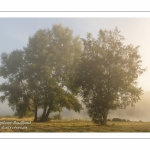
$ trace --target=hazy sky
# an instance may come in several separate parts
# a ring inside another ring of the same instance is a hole
[[[98,31],[101,29],[113,29],[117,26],[121,32],[121,34],[127,39],[123,42],[126,44],[132,44],[135,46],[140,45],[139,52],[142,58],[143,62],[143,67],[147,67],[147,71],[142,75],[139,77],[138,82],[139,80],[139,85],[144,89],[142,90],[150,91],[150,84],[149,80],[150,74],[150,58],[149,60],[150,54],[150,18],[115,18],[111,17],[113,18],[0,18],[0,55],[2,52],[6,52],[10,53],[12,51],[16,49],[21,49],[25,46],[27,45],[28,40],[29,36],[33,36],[34,33],[39,29],[51,28],[53,24],[62,24],[63,26],[67,26],[71,29],[73,30],[74,35],[79,35],[82,37],[86,37],[87,32],[91,32],[95,38],[96,36],[97,38]],[[0,83],[2,83],[4,79],[0,78]]]

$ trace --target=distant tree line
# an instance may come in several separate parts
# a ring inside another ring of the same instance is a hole
[[[120,35],[120,31],[116,28],[113,30],[100,30],[97,39],[93,38],[89,32],[86,39],[82,39],[78,36],[73,36],[73,31],[68,28],[61,25],[53,25],[51,29],[39,29],[33,36],[29,38],[27,46],[20,50],[17,49],[8,54],[3,52],[1,56],[0,76],[7,80],[4,83],[0,85],[0,91],[3,95],[0,98],[1,102],[8,100],[10,107],[15,111],[15,115],[22,117],[34,114],[34,121],[47,121],[50,113],[53,112],[61,112],[63,108],[71,109],[78,113],[83,107],[78,100],[79,95],[88,109],[88,113],[94,123],[101,125],[106,125],[108,113],[112,110],[119,108],[123,109],[130,105],[132,106],[140,99],[139,97],[142,93],[142,89],[138,87],[137,78],[146,70],[141,67],[141,58],[138,52],[139,46],[135,47],[132,45],[123,45],[124,36]],[[40,108],[44,109],[40,118],[37,117],[37,112]]]

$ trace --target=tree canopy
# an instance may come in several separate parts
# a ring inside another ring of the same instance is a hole
[[[83,53],[81,57],[81,62],[77,71],[75,83],[77,87],[80,87],[80,94],[83,98],[83,100],[88,110],[89,115],[92,119],[94,123],[101,125],[106,125],[107,121],[107,116],[110,110],[114,110],[118,108],[125,108],[130,105],[133,106],[135,102],[136,102],[140,99],[139,97],[142,93],[142,89],[138,85],[137,79],[139,75],[140,75],[146,70],[141,67],[141,58],[139,54],[138,55],[138,50],[139,46],[135,47],[132,45],[126,45],[123,43],[124,37],[121,35],[119,30],[116,28],[113,30],[101,30],[99,31],[97,39],[94,39],[90,33],[87,34],[87,38],[83,40]]]
[[[82,107],[78,100],[76,96],[72,91],[70,87],[74,85],[70,84],[75,70],[78,64],[78,60],[81,54],[81,41],[78,36],[73,37],[73,32],[69,28],[65,28],[61,25],[53,25],[51,30],[47,29],[43,30],[43,29],[38,30],[31,38],[30,36],[27,46],[22,50],[15,50],[9,54],[3,53],[1,56],[2,64],[0,68],[0,76],[1,76],[8,80],[0,86],[0,91],[3,92],[3,96],[1,96],[1,100],[8,99],[9,105],[13,107],[17,111],[16,114],[20,114],[24,115],[20,109],[23,105],[24,110],[29,110],[34,111],[34,121],[37,121],[37,112],[38,108],[43,108],[43,113],[40,121],[46,121],[51,111],[62,111],[62,108],[72,109],[79,113]]]

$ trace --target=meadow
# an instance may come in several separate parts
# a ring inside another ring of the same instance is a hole
[[[128,122],[120,121],[109,121],[107,122],[107,126],[99,126],[95,124],[94,125],[91,121],[83,120],[76,120],[78,119],[70,120],[51,120],[47,122],[33,122],[33,118],[25,118],[21,119],[12,117],[8,118],[9,117],[1,117],[0,120],[0,132],[150,132],[150,122],[143,122],[139,121],[139,122],[132,121]]]

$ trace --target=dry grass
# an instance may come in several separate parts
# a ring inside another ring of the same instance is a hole
[[[150,122],[115,122],[109,121],[107,124],[107,126],[98,126],[94,124],[90,121],[78,120],[52,120],[48,122],[32,122],[33,118],[25,118],[21,119],[17,118],[2,118],[1,116],[0,121],[1,125],[0,126],[0,132],[150,132]],[[4,121],[8,123],[9,122],[15,123],[14,122],[14,121],[19,122],[30,122],[31,120],[31,124],[3,124]],[[16,129],[18,127],[21,129]],[[15,128],[15,129],[12,128],[16,127]]]

